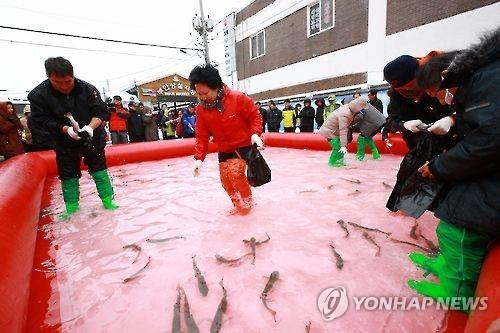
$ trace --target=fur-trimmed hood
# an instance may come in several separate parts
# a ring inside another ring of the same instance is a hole
[[[479,42],[462,51],[457,54],[447,69],[447,74],[441,86],[443,88],[450,87],[462,83],[472,75],[478,69],[496,60],[500,60],[500,26],[495,29],[486,33],[481,37]]]

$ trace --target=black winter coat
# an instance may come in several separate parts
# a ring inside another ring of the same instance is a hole
[[[500,82],[500,28],[493,33],[483,38],[481,42],[460,53],[453,61],[448,70],[448,75],[456,80],[449,85],[459,87],[453,101],[456,112],[456,124],[461,140],[455,146],[431,161],[429,168],[436,178],[450,183],[452,187],[436,209],[435,215],[446,222],[478,232],[488,233],[500,239],[500,96],[499,92]]]
[[[66,113],[70,112],[81,128],[89,124],[92,118],[95,117],[105,121],[109,120],[109,112],[97,89],[92,85],[82,80],[75,78],[75,83],[74,88],[69,95],[61,94],[53,89],[48,79],[43,82],[33,89],[28,95],[31,107],[31,116],[34,126],[28,125],[32,133],[37,131],[37,128],[48,131],[55,142],[55,148],[62,148],[83,147],[84,143],[83,140],[73,140],[66,134],[62,132],[63,126],[72,126],[69,118],[65,117]],[[94,130],[93,137],[93,144],[98,149],[103,149],[106,144],[104,127],[101,126]]]
[[[384,129],[390,132],[403,132],[403,138],[410,149],[414,148],[416,143],[416,138],[423,133],[413,133],[407,130],[403,125],[406,121],[418,119],[427,124],[432,123],[450,114],[452,109],[447,105],[442,105],[438,99],[425,95],[417,102],[404,97],[391,88],[388,93],[390,100],[387,111],[388,115]]]
[[[132,108],[130,108],[130,116],[127,120],[127,129],[129,137],[130,142],[145,142],[145,126],[142,117],[142,113],[138,112]]]
[[[300,131],[303,132],[313,132],[314,129],[315,111],[313,107],[309,106],[310,107],[306,107],[302,108],[298,116],[299,119],[300,117]]]
[[[279,129],[280,125],[281,122],[283,118],[281,110],[277,108],[273,110],[271,109],[267,110],[267,119],[268,129],[271,128],[275,128]]]

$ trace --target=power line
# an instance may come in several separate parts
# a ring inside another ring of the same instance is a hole
[[[143,57],[156,58],[174,60],[187,60],[185,59],[159,56],[133,53],[106,50],[98,49],[80,48],[61,45],[51,44],[46,44],[31,42],[4,39],[0,39],[0,42],[8,42],[18,44],[22,44],[33,45],[37,46],[50,47],[74,50],[78,50],[92,52],[98,52],[105,53],[118,54],[132,56]],[[188,55],[189,58],[192,58],[193,56]]]
[[[0,25],[0,28],[20,31],[29,32],[60,36],[92,40],[108,42],[119,43],[132,45],[143,46],[155,47],[172,49],[187,50],[193,50],[198,51],[203,50],[198,48],[190,48],[166,45],[135,42],[110,39],[95,37],[80,35],[69,34],[63,33],[53,32],[23,28],[6,26]]]

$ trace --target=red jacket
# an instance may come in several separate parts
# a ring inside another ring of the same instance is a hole
[[[207,109],[198,103],[196,110],[197,121],[196,119],[195,132],[196,141],[195,148],[195,159],[205,160],[207,152],[210,135],[213,135],[213,142],[217,144],[219,152],[232,152],[237,148],[251,145],[251,135],[256,134],[260,135],[262,132],[262,118],[258,109],[250,98],[241,92],[231,90],[226,86],[224,86],[224,95],[222,99],[223,110],[222,112],[217,109]]]
[[[127,131],[127,123],[126,119],[130,116],[129,112],[126,108],[120,107],[122,108],[116,107],[116,111],[111,111],[110,113],[109,126],[109,130],[112,131]]]

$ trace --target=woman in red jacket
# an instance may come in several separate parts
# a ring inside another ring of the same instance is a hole
[[[213,135],[213,142],[218,145],[218,157],[221,183],[239,214],[246,214],[251,210],[253,201],[251,189],[245,174],[247,154],[250,150],[252,144],[256,144],[259,149],[263,149],[263,143],[260,137],[262,130],[262,117],[254,102],[242,92],[234,91],[224,85],[217,69],[210,65],[201,65],[195,67],[191,72],[189,77],[191,88],[197,92],[199,103],[196,108],[197,121],[195,127],[195,154],[194,175],[198,177],[203,160],[207,153],[209,138]]]

